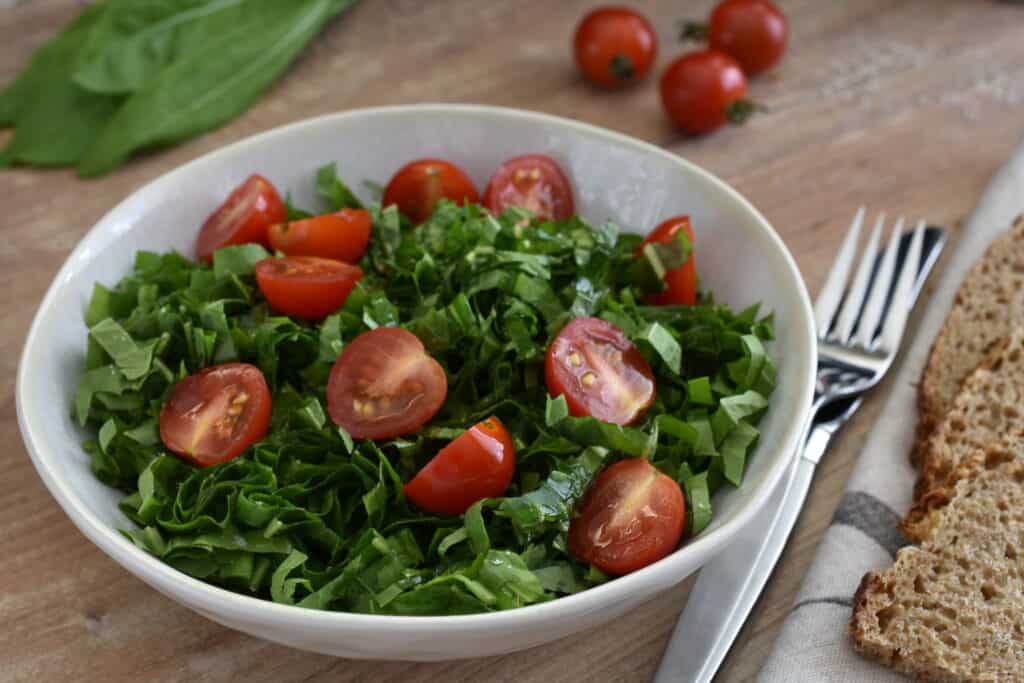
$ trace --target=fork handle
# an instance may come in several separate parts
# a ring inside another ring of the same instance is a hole
[[[836,428],[825,424],[814,424],[798,452],[788,474],[771,495],[764,510],[776,510],[775,514],[759,516],[744,528],[730,545],[701,570],[682,616],[677,624],[654,679],[654,683],[709,682],[716,674],[774,570],[807,497],[816,466],[827,449]]]

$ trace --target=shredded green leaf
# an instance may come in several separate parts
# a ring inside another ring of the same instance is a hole
[[[497,219],[478,206],[441,202],[428,222],[414,228],[395,211],[370,204],[374,233],[361,266],[366,274],[341,308],[315,325],[272,314],[253,279],[253,263],[269,254],[252,244],[217,251],[210,266],[177,255],[139,252],[132,271],[113,286],[96,285],[84,315],[89,326],[86,366],[74,402],[74,415],[97,435],[85,445],[97,478],[126,492],[120,509],[137,527],[123,532],[135,545],[194,577],[234,590],[308,608],[411,615],[464,613],[513,608],[584,590],[609,578],[571,555],[565,539],[577,505],[601,469],[621,458],[644,457],[681,484],[687,501],[690,537],[711,521],[713,492],[721,485],[739,485],[775,380],[775,367],[765,350],[772,324],[755,307],[736,313],[705,298],[696,307],[643,305],[651,284],[634,266],[640,239],[608,223],[595,229],[580,219],[538,222],[514,210]],[[333,424],[325,410],[327,375],[346,343],[370,328],[398,325],[414,332],[446,371],[450,391],[439,413],[418,433],[380,442],[357,440]],[[273,405],[269,434],[239,457],[212,467],[197,469],[165,451],[158,432],[160,408],[178,380],[207,366],[235,360],[259,366],[272,389]],[[624,427],[570,414],[565,398],[548,396],[544,378],[544,350],[563,325],[580,314],[599,316],[621,327],[647,358],[656,377],[657,397],[640,422]],[[507,426],[517,446],[517,474],[503,497],[479,501],[460,517],[437,516],[418,509],[405,499],[402,488],[439,450],[473,424],[494,414]],[[331,165],[317,172],[317,190],[331,210],[360,205]],[[649,251],[659,263],[676,263],[690,248],[682,244]]]

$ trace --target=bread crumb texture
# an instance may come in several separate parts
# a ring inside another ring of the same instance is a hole
[[[882,572],[866,574],[856,594],[849,630],[857,651],[913,678],[926,681],[1024,681],[1024,462],[1017,457],[1023,452],[1024,437],[1009,437],[998,447],[974,454],[959,465],[948,489],[933,492],[930,506],[924,511],[918,529],[925,535],[920,546],[901,549],[893,566]]]
[[[967,377],[949,410],[936,427],[928,441],[922,456],[915,498],[921,499],[937,488],[945,486],[948,478],[958,465],[979,450],[999,443],[1004,436],[1024,430],[1024,327],[1017,327],[1009,336],[996,344],[982,364]],[[904,525],[904,532],[915,541],[922,538],[913,531],[913,508]]]
[[[911,455],[915,465],[919,465],[931,434],[951,408],[963,381],[985,358],[994,343],[1008,335],[1015,326],[1024,321],[1024,216],[1018,216],[1008,232],[995,240],[966,276],[958,291],[944,326],[935,340],[919,386],[919,405],[920,419],[917,431],[917,444]]]

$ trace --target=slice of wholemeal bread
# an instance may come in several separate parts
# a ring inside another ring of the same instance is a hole
[[[934,491],[931,506],[921,523],[927,539],[920,546],[900,549],[894,565],[885,571],[865,575],[857,592],[848,629],[858,651],[918,680],[941,681],[1012,681],[1024,675],[1024,497],[1024,438],[1017,436],[986,452],[979,452],[960,465],[956,484],[941,496]]]
[[[918,466],[928,438],[951,407],[962,382],[983,360],[992,344],[1007,335],[1016,324],[1024,321],[1024,216],[1018,216],[1009,231],[995,240],[963,280],[943,327],[934,341],[919,387],[919,417],[916,445],[910,456]]]
[[[1007,337],[997,342],[981,365],[965,379],[947,414],[938,424],[922,450],[919,476],[914,497],[920,499],[934,489],[945,485],[946,479],[959,463],[977,450],[998,442],[1005,434],[1024,429],[1024,326],[1019,326]],[[921,540],[911,530],[910,515],[903,529],[912,540]]]

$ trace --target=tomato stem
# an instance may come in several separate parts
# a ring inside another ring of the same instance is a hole
[[[701,22],[686,20],[681,23],[680,36],[680,40],[685,42],[688,41],[705,42],[708,38],[708,24]]]
[[[756,111],[764,111],[763,107],[752,101],[744,98],[731,102],[726,108],[726,117],[729,122],[736,125],[743,125]]]
[[[621,53],[616,53],[609,62],[609,69],[613,76],[622,81],[627,81],[633,78],[635,74],[635,67],[632,61],[625,55]]]

